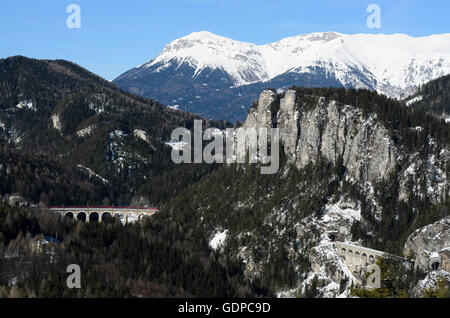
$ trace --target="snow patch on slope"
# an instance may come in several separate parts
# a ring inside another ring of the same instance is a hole
[[[105,185],[111,183],[108,180],[99,175],[89,168],[82,165],[77,165],[77,169],[78,168],[87,172],[90,178],[94,177],[100,179]]]
[[[94,124],[78,131],[76,132],[77,136],[81,137],[85,137],[91,135],[93,130],[96,128],[96,125]]]
[[[163,143],[170,147],[174,150],[176,151],[180,151],[184,149],[183,148],[187,146],[188,144],[187,142],[179,141],[170,141]]]
[[[219,230],[214,234],[209,243],[209,245],[212,249],[217,250],[221,248],[225,242],[227,237],[228,230],[221,231]]]
[[[33,100],[23,100],[25,101],[21,101],[15,106],[19,109],[26,109],[30,110],[37,111],[37,110],[32,101]]]
[[[418,96],[413,98],[406,102],[406,106],[408,106],[408,107],[415,103],[416,103],[423,100],[423,96],[421,95]]]
[[[133,132],[134,136],[135,137],[147,143],[152,149],[156,151],[156,148],[151,144],[149,134],[145,131],[137,129],[136,128]]]
[[[343,198],[340,201],[334,204],[330,203],[326,205],[323,215],[319,218],[313,215],[306,218],[305,220],[306,224],[311,223],[315,225],[320,232],[321,235],[320,240],[321,244],[325,244],[330,241],[329,234],[334,233],[337,235],[336,239],[340,241],[351,242],[352,235],[351,234],[351,227],[355,221],[361,221],[361,209],[359,203],[346,202]]]
[[[359,207],[352,203],[344,202],[339,201],[338,203],[334,204],[328,204],[325,208],[325,213],[323,217],[322,216],[322,221],[326,223],[332,221],[335,216],[342,217],[347,219],[361,221],[361,212]]]

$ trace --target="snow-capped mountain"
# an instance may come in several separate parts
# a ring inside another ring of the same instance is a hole
[[[234,40],[207,32],[196,32],[169,43],[158,56],[149,62],[139,66],[118,77],[115,81],[120,87],[145,96],[157,99],[163,103],[214,118],[239,119],[245,118],[247,109],[261,91],[266,88],[284,89],[292,85],[307,86],[339,86],[371,89],[395,98],[408,95],[414,92],[417,87],[429,81],[450,73],[450,34],[435,35],[417,38],[401,34],[388,35],[380,34],[359,34],[349,35],[330,32],[301,35],[287,38],[274,43],[259,45]]]
[[[194,76],[196,76],[204,70],[208,68],[215,69],[221,69],[231,76],[236,86],[245,85],[260,81],[266,81],[271,78],[266,67],[267,63],[258,46],[250,43],[240,42],[208,32],[196,32],[174,41],[165,47],[162,53],[150,62],[143,65],[140,68],[148,69],[155,65],[160,65],[156,71],[158,72],[168,67],[173,60],[180,64],[185,62],[195,69]]]

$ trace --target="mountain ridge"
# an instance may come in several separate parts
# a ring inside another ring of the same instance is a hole
[[[128,205],[137,190],[144,184],[154,198],[149,198],[156,205],[163,192],[159,179],[171,177],[171,170],[176,177],[185,176],[184,182],[197,179],[192,174],[200,171],[195,167],[188,171],[187,167],[176,167],[170,159],[170,148],[165,144],[174,129],[181,126],[192,126],[196,116],[180,111],[171,110],[152,100],[133,95],[79,66],[64,60],[39,60],[16,56],[0,60],[0,175],[9,177],[5,186],[0,185],[0,197],[18,192],[29,202],[47,204],[62,204],[77,201],[67,199],[52,189],[61,183],[59,179],[72,179],[81,185],[79,204],[101,204],[104,200],[119,205]],[[62,171],[53,180],[47,176],[45,168],[52,165]],[[45,180],[45,188],[40,181],[28,185],[35,173]],[[91,184],[99,187],[90,196],[82,187],[89,188]],[[11,157],[20,158],[11,163],[7,160]],[[31,163],[36,169],[26,168]],[[14,168],[18,173],[10,174]],[[158,187],[152,186],[152,179]],[[21,157],[10,154],[20,153]]]
[[[423,37],[413,37],[403,34],[354,34],[350,35],[333,32],[322,32],[288,37],[277,42],[261,45],[239,41],[216,35],[210,32],[203,31],[192,33],[169,43],[155,58],[121,75],[113,81],[121,88],[140,95],[153,98],[165,104],[170,105],[214,119],[244,120],[246,113],[239,110],[254,101],[262,90],[272,88],[283,90],[291,86],[364,88],[373,90],[393,98],[405,97],[415,93],[420,85],[450,73],[450,34],[442,34]],[[241,96],[248,96],[244,103]]]
[[[163,60],[167,60],[174,57],[181,57],[177,55],[174,56],[170,55],[183,49],[182,44],[186,44],[188,48],[196,48],[192,43],[206,44],[205,41],[210,45],[216,45],[221,42],[233,45],[241,45],[242,47],[237,49],[256,49],[260,48],[264,50],[271,48],[276,49],[283,45],[289,48],[296,45],[299,45],[293,49],[300,49],[303,51],[312,46],[310,42],[317,42],[328,43],[339,38],[344,40],[346,39],[355,38],[359,41],[369,39],[389,39],[415,41],[430,41],[436,39],[440,40],[444,37],[450,37],[450,33],[446,34],[438,34],[421,37],[414,37],[404,34],[397,33],[395,34],[366,34],[362,33],[352,34],[345,34],[331,31],[325,32],[319,32],[288,37],[275,42],[259,45],[248,42],[239,41],[212,33],[207,31],[201,31],[199,32],[194,32],[188,35],[175,40],[168,44],[161,53],[149,62],[143,64],[137,67],[149,67]],[[264,62],[270,70],[265,72],[267,76],[261,76],[260,80],[267,81],[290,70],[295,64],[283,67],[279,70],[271,65],[272,61],[266,56],[263,56]],[[207,64],[208,60],[213,58],[202,52],[195,52],[192,57],[196,58],[198,62],[206,64],[199,68],[207,66],[212,67],[214,63]],[[257,81],[247,81],[242,78],[239,82],[239,74],[234,74],[238,83],[235,85],[248,85]],[[216,67],[223,66],[218,60]],[[267,52],[262,52],[263,55],[267,54]],[[306,48],[301,46],[306,44]],[[207,61],[201,61],[202,58]]]

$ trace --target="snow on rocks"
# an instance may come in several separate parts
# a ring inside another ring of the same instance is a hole
[[[323,278],[331,279],[334,283],[338,284],[346,277],[349,281],[355,283],[353,284],[359,283],[359,280],[355,277],[351,271],[348,266],[339,254],[333,243],[319,245],[311,249],[309,253],[309,259],[311,263],[311,267],[312,271]]]
[[[32,101],[33,100],[24,100],[22,101],[21,101],[15,106],[19,109],[26,109],[30,110],[37,111],[37,110],[35,106]]]
[[[334,204],[330,204],[326,205],[325,209],[325,213],[321,220],[326,223],[333,221],[335,216],[342,217],[348,219],[352,221],[356,220],[359,221],[361,220],[361,211],[359,205],[352,202],[339,201],[338,203]]]
[[[419,96],[413,98],[406,102],[406,106],[409,107],[413,104],[423,100],[423,96],[419,95]]]
[[[170,142],[165,142],[166,145],[170,147],[174,150],[176,151],[180,151],[184,149],[183,148],[187,146],[188,144],[187,142],[179,141],[168,141]]]
[[[328,277],[320,273],[310,272],[307,277],[302,283],[300,287],[301,294],[304,295],[308,286],[311,286],[314,279],[317,279],[317,283],[318,297],[321,298],[336,298],[340,297],[339,292],[340,288],[340,284],[336,283]]]
[[[96,126],[95,124],[87,127],[76,132],[77,136],[82,137],[90,136],[95,128],[96,128]]]
[[[129,135],[121,130],[110,131],[109,135],[110,141],[106,147],[107,153],[106,159],[108,163],[112,164],[115,168],[118,173],[122,171],[126,168],[131,171],[138,168],[139,162],[147,164],[148,160],[144,157],[139,154],[134,152],[130,152],[127,148],[127,143]],[[109,168],[112,167],[108,164]]]
[[[135,129],[133,133],[135,137],[145,142],[150,145],[150,146],[153,150],[157,150],[156,149],[152,144],[151,145],[150,138],[147,132],[142,130],[136,129]]]
[[[211,239],[209,243],[209,246],[216,251],[222,248],[226,240],[227,236],[228,230],[224,230],[224,231],[219,230],[215,232]]]
[[[420,298],[418,297],[423,297],[426,290],[434,289],[438,286],[438,282],[440,279],[444,279],[448,282],[450,283],[450,273],[445,271],[435,271],[428,273],[426,277],[422,280],[421,279],[413,289],[412,293],[413,297]]]
[[[298,294],[298,289],[295,288],[293,289],[278,291],[276,293],[276,298],[295,298]]]
[[[109,136],[111,140],[112,139],[113,139],[117,137],[120,138],[126,137],[127,135],[126,133],[120,130],[117,130],[110,132]]]
[[[302,223],[320,235],[320,242],[326,243],[330,241],[329,234],[334,234],[336,240],[350,242],[352,237],[351,232],[351,228],[354,222],[361,220],[361,212],[359,203],[353,203],[342,199],[338,202],[333,204],[331,203],[326,205],[323,215],[319,218],[313,215],[304,219]],[[303,228],[302,231],[307,230]],[[309,231],[304,232],[308,233]]]
[[[446,160],[448,160],[446,151],[444,148],[440,154],[439,159],[433,154],[429,155],[425,160],[418,158],[418,153],[411,155],[409,161],[409,165],[405,170],[400,180],[400,187],[399,200],[407,201],[411,188],[413,193],[422,197],[429,196],[434,203],[440,202],[445,195],[445,191],[449,189],[449,181],[444,166]],[[421,188],[421,183],[425,180],[426,188],[426,194]]]
[[[94,177],[100,179],[105,185],[111,183],[108,180],[99,175],[89,168],[82,165],[77,165],[77,169],[78,168],[82,170],[83,170],[88,173],[89,177],[90,178]]]
[[[450,216],[431,224],[417,230],[410,235],[405,243],[403,254],[406,258],[411,254],[415,255],[416,262],[418,267],[425,271],[429,271],[431,267],[430,261],[432,260],[433,256],[438,257],[446,257],[446,251],[450,246]]]
[[[142,131],[144,130],[135,129],[133,133],[135,137],[140,139],[148,143],[149,141],[149,137],[147,133],[148,132]]]
[[[181,107],[177,104],[173,105],[170,105],[166,107],[170,109],[172,110],[176,110],[175,111],[179,110],[179,107]]]
[[[57,129],[60,133],[62,131],[62,127],[59,115],[57,114],[53,114],[51,117],[52,122],[53,126],[53,128]]]

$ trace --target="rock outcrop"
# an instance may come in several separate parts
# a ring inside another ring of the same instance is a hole
[[[279,107],[276,107],[278,95],[269,89],[262,93],[256,106],[251,109],[243,128],[267,128],[276,127],[280,129],[281,141],[288,159],[300,168],[304,167],[309,163],[315,163],[321,156],[333,162],[342,157],[343,163],[347,168],[350,177],[357,181],[364,181],[375,182],[386,178],[393,169],[397,161],[397,150],[390,139],[387,130],[378,122],[375,114],[371,114],[368,118],[363,117],[362,112],[357,108],[320,97],[316,105],[311,109],[303,107],[294,90],[288,90],[279,102]]]
[[[311,268],[314,273],[327,277],[331,279],[338,284],[345,278],[354,283],[360,283],[355,277],[332,243],[328,244],[323,244],[315,247],[310,250],[309,255],[309,259],[311,264]]]
[[[418,267],[424,271],[431,271],[432,261],[436,260],[440,263],[440,267],[450,271],[449,247],[450,249],[450,217],[446,217],[446,218],[417,230],[408,237],[403,250],[403,255],[406,257],[413,255],[416,260]]]
[[[325,206],[324,213],[319,217],[311,215],[301,220],[296,226],[297,240],[305,244],[324,243],[331,241],[331,236],[333,236],[335,241],[346,242],[352,242],[351,227],[355,221],[361,221],[361,213],[359,205],[349,201],[342,200],[334,204],[328,204]]]
[[[427,275],[424,279],[419,281],[412,291],[412,297],[417,298],[424,297],[427,290],[430,291],[436,289],[438,286],[438,282],[442,279],[450,283],[450,273],[449,273],[445,271],[435,271],[427,274]]]
[[[51,119],[53,127],[54,128],[58,130],[60,133],[62,130],[62,126],[60,118],[58,114],[53,114],[51,117]]]
[[[381,221],[385,207],[379,203],[380,193],[375,186],[379,181],[387,181],[388,185],[399,183],[399,195],[395,199],[407,201],[410,194],[425,192],[424,197],[434,198],[429,194],[434,191],[437,198],[441,198],[445,188],[445,179],[442,164],[444,151],[436,146],[426,159],[406,151],[402,143],[393,139],[397,132],[388,130],[376,113],[366,113],[360,108],[318,96],[299,95],[300,91],[291,89],[280,95],[272,90],[265,90],[251,109],[242,129],[278,128],[283,149],[287,159],[293,166],[285,165],[280,173],[286,175],[292,170],[301,169],[310,164],[318,164],[323,158],[332,163],[342,163],[346,172],[335,179],[340,183],[336,186],[344,188],[346,182],[359,186],[363,190],[369,204],[358,199],[353,195],[346,193],[326,197],[320,211],[298,219],[293,217],[303,212],[304,207],[292,199],[291,208],[281,207],[270,212],[266,219],[277,234],[289,230],[289,238],[284,246],[291,260],[299,256],[308,256],[310,268],[301,278],[299,286],[292,290],[280,290],[279,296],[301,295],[310,290],[308,286],[317,286],[321,297],[350,297],[348,286],[364,286],[368,268],[351,262],[347,265],[345,259],[334,248],[332,242],[345,242],[361,246],[364,241],[355,237],[355,231],[365,230],[369,238],[376,231],[371,226],[373,220]],[[447,269],[450,252],[448,241],[448,221],[430,226],[430,230],[421,238],[410,237],[410,249],[414,250],[420,267],[428,273],[431,269],[430,260],[437,259],[441,266],[438,270]],[[246,276],[252,278],[256,277],[262,273],[262,261],[258,263],[251,257],[255,247],[263,245],[259,242],[254,245],[248,244],[239,250],[238,255],[246,265]],[[420,183],[419,173],[426,171],[427,181]],[[299,193],[304,194],[315,185],[308,185],[308,189],[299,187]],[[427,186],[427,190],[419,189],[423,184]],[[436,235],[442,235],[436,244]]]
[[[257,107],[254,107],[250,110],[246,120],[243,126],[244,129],[261,127],[268,128],[272,128],[275,118],[273,118],[271,110],[271,106],[277,102],[278,97],[277,93],[271,90],[266,90],[261,93],[257,103]]]

